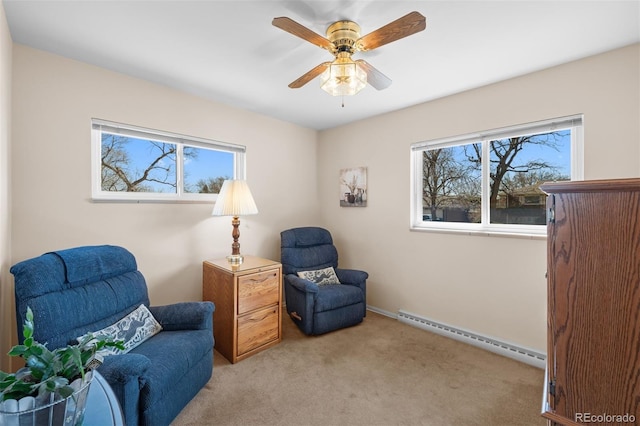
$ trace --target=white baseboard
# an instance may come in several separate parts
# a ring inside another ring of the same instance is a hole
[[[369,305],[367,305],[366,308],[369,311],[383,315],[393,319],[398,319],[398,315],[394,313]]]
[[[516,360],[539,368],[544,369],[546,365],[546,355],[542,353],[493,338],[442,323],[401,310],[398,311],[397,319],[401,322],[410,325],[470,344],[475,346]],[[377,310],[369,309],[375,312]]]

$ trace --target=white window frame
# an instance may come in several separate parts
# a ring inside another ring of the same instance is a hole
[[[481,223],[471,223],[426,221],[422,220],[423,209],[422,190],[423,167],[422,158],[423,151],[430,149],[443,148],[474,143],[482,143],[482,158],[490,158],[489,141],[499,139],[535,134],[541,134],[566,129],[571,129],[571,180],[584,180],[583,139],[583,115],[579,114],[530,123],[439,139],[418,142],[411,145],[411,162],[410,171],[411,175],[410,230],[462,233],[473,235],[491,235],[512,236],[534,238],[546,238],[546,225],[494,224],[489,223],[489,207],[490,189],[489,179],[490,161],[482,161],[482,216]]]
[[[184,191],[183,158],[183,147],[186,146],[217,150],[229,152],[234,154],[234,175],[231,179],[245,179],[246,157],[246,146],[239,145],[152,129],[93,118],[91,122],[91,136],[92,200],[97,201],[152,202],[215,202],[218,194],[189,193]],[[101,157],[102,131],[107,133],[142,139],[174,144],[177,146],[176,159],[176,193],[137,192],[107,191],[102,190]]]

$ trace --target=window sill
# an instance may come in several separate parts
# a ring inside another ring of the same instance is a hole
[[[126,204],[210,204],[212,205],[216,202],[213,200],[205,200],[183,199],[128,199],[106,198],[92,198],[89,200],[93,203],[97,203],[101,204],[103,203]]]
[[[473,236],[496,237],[515,238],[537,240],[546,240],[547,236],[546,231],[546,227],[544,228],[544,232],[518,232],[510,230],[489,230],[485,229],[479,230],[469,229],[432,227],[416,226],[415,225],[410,227],[410,232],[425,232],[464,235]]]

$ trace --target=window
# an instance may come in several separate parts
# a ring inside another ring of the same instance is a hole
[[[92,198],[97,200],[166,201],[214,201],[225,179],[244,179],[245,147],[220,142],[93,119],[92,124]]]
[[[411,228],[422,230],[445,230],[469,232],[532,235],[546,235],[546,196],[539,188],[541,182],[582,179],[582,116],[571,116],[557,119],[443,139],[416,143],[412,145],[412,185]]]

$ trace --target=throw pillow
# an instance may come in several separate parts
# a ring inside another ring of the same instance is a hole
[[[98,331],[92,333],[94,336],[103,335],[111,337],[115,340],[123,340],[125,349],[124,351],[114,347],[106,347],[99,351],[102,356],[126,353],[162,330],[162,326],[159,324],[145,305],[142,304],[129,314],[117,322]]]
[[[315,283],[319,285],[326,285],[341,284],[337,276],[333,267],[328,267],[323,269],[317,270],[304,271],[300,271],[296,274],[301,278],[306,279]]]

